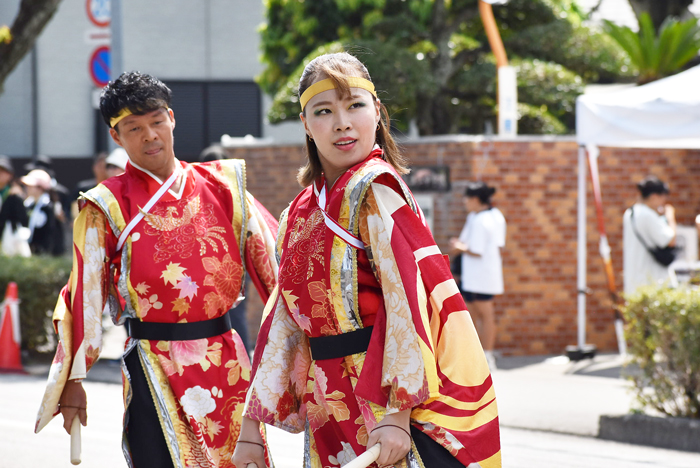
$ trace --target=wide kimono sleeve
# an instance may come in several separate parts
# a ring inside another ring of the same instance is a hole
[[[432,234],[406,200],[394,187],[374,181],[368,191],[361,214],[360,232],[383,292],[385,313],[379,310],[365,362],[381,362],[382,366],[365,366],[355,389],[356,395],[376,404],[385,406],[387,413],[412,408],[410,419],[466,465],[477,461],[483,468],[499,468],[501,464],[497,405],[490,372],[473,322],[449,269],[449,265],[434,241]]]
[[[273,291],[263,313],[262,323],[257,339],[253,362],[253,374],[247,395],[244,416],[268,424],[281,428],[289,432],[297,433],[305,430],[306,414],[306,407],[301,403],[306,390],[307,377],[311,363],[311,356],[307,337],[303,330],[294,322],[287,308],[285,300],[281,300],[280,296],[287,293],[276,286]],[[277,255],[279,259],[282,255],[282,247],[287,226],[286,210],[280,218],[279,232],[277,238]]]
[[[89,202],[81,211],[74,224],[74,250],[72,271],[68,283],[63,289],[58,299],[53,316],[54,327],[59,338],[57,349],[49,373],[46,389],[37,416],[35,432],[39,432],[58,412],[58,403],[67,380],[83,379],[99,356],[102,343],[102,321],[103,311],[115,302],[109,300],[111,282],[109,278],[110,273],[107,249],[113,250],[113,235],[103,212]]]
[[[375,366],[365,369],[357,389],[362,397],[387,408],[387,414],[414,408],[430,398],[430,382],[437,384],[432,355],[425,356],[417,328],[423,329],[424,304],[416,304],[413,309],[406,290],[415,290],[420,277],[416,268],[409,272],[399,261],[398,256],[402,256],[403,264],[413,259],[413,252],[408,249],[398,251],[397,236],[401,236],[401,229],[391,214],[402,208],[419,223],[419,217],[413,213],[400,195],[386,186],[374,183],[369,188],[360,209],[359,220],[360,237],[364,242],[376,277],[381,286],[384,306],[376,319],[373,340],[368,350],[368,362],[381,362],[382,366]],[[368,393],[365,384],[372,387]]]
[[[265,207],[254,198],[250,193],[246,192],[247,211],[248,215],[245,254],[245,260],[247,271],[263,302],[267,302],[277,282],[278,272],[278,266],[276,252],[276,236],[278,229],[278,223]]]

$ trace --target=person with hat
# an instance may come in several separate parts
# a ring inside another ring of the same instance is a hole
[[[623,218],[623,268],[624,294],[632,294],[640,286],[656,284],[669,280],[668,265],[664,265],[658,262],[649,249],[671,247],[675,246],[676,236],[676,228],[675,209],[671,204],[667,204],[667,199],[670,192],[669,186],[656,176],[650,175],[638,182],[636,187],[640,195],[636,203],[625,211]]]
[[[0,242],[5,234],[5,229],[11,229],[16,233],[21,226],[27,227],[28,223],[28,218],[26,210],[23,203],[23,194],[20,187],[13,181],[15,171],[10,159],[8,157],[0,155]]]
[[[468,213],[465,223],[459,237],[450,239],[452,251],[460,254],[461,290],[469,311],[473,314],[489,367],[493,371],[497,368],[494,353],[497,334],[497,326],[493,300],[495,295],[504,294],[504,284],[502,266],[501,249],[505,247],[506,235],[506,221],[501,211],[492,205],[491,197],[496,193],[496,187],[491,187],[482,181],[468,182],[464,197],[464,203]]]
[[[30,233],[29,242],[32,253],[52,255],[55,251],[54,243],[63,239],[56,232],[59,227],[57,223],[55,206],[50,194],[51,186],[51,176],[45,171],[41,169],[35,169],[19,179],[26,188],[27,197],[23,203],[29,214],[29,221],[28,225]]]
[[[60,411],[67,433],[76,416],[84,426],[87,421],[87,398],[81,382],[100,355],[103,310],[109,313],[115,325],[127,325],[128,336],[122,361],[125,411],[122,445],[127,464],[135,468],[201,466],[230,467],[252,367],[239,336],[232,329],[228,310],[243,298],[243,282],[247,273],[265,302],[276,283],[277,267],[274,244],[277,222],[246,190],[245,164],[241,159],[189,164],[176,159],[172,140],[176,121],[171,104],[172,91],[157,78],[137,72],[125,72],[102,90],[99,108],[113,140],[129,154],[125,173],[107,179],[81,196],[82,208],[74,224],[74,270],[56,305],[53,319],[61,337],[37,420],[37,433]]]
[[[36,170],[41,170],[49,174],[51,183],[49,192],[54,210],[55,224],[55,229],[53,229],[54,239],[51,254],[55,256],[59,256],[65,253],[66,249],[65,240],[65,233],[70,220],[72,198],[68,189],[57,181],[51,157],[44,155],[38,155],[30,162],[24,165],[24,169],[29,172]]]
[[[106,164],[105,167],[107,178],[113,177],[125,172],[128,160],[128,156],[126,152],[122,147],[118,147],[109,154],[105,161]]]

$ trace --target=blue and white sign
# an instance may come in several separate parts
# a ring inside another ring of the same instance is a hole
[[[96,86],[103,87],[107,85],[110,79],[110,69],[111,55],[110,48],[106,46],[103,46],[96,49],[91,56],[89,65],[91,77]]]

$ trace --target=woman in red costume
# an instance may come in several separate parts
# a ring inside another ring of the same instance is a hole
[[[409,171],[390,134],[389,119],[364,65],[352,55],[342,53],[320,56],[308,64],[299,83],[301,118],[307,134],[307,163],[297,177],[304,189],[281,217],[277,249],[280,256],[279,284],[267,305],[254,357],[255,374],[248,393],[240,436],[233,460],[238,468],[245,468],[249,462],[265,467],[259,421],[292,432],[306,431],[304,466],[312,468],[340,467],[378,442],[382,449],[374,467],[464,467],[477,461],[482,468],[501,467],[498,420],[494,389],[485,357],[463,299],[411,193],[399,176]]]

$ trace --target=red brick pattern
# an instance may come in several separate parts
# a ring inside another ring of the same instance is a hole
[[[403,144],[403,151],[413,165],[447,164],[451,168],[452,193],[434,195],[434,234],[438,245],[446,251],[449,238],[459,234],[466,215],[462,197],[466,181],[480,179],[499,188],[493,203],[503,211],[508,223],[507,245],[503,256],[506,293],[496,299],[498,330],[497,349],[508,355],[560,354],[568,344],[576,344],[577,180],[577,145],[572,138],[547,139],[523,137],[516,140],[487,142],[480,138],[455,136],[419,140]],[[622,212],[635,201],[637,194],[634,184],[647,174],[654,174],[668,182],[671,188],[670,202],[675,206],[679,224],[692,225],[695,216],[700,210],[700,150],[676,150],[601,148],[599,164],[606,230],[611,247],[618,288],[622,286]],[[296,146],[230,148],[230,156],[247,160],[249,190],[277,217],[302,188],[296,182],[296,173],[304,158],[303,148]],[[587,300],[587,342],[594,344],[602,351],[616,351],[612,312],[604,270],[598,252],[598,235],[590,179],[587,174],[587,224],[588,286],[591,292]],[[249,294],[248,310],[251,329],[257,331],[262,305],[255,294]]]

